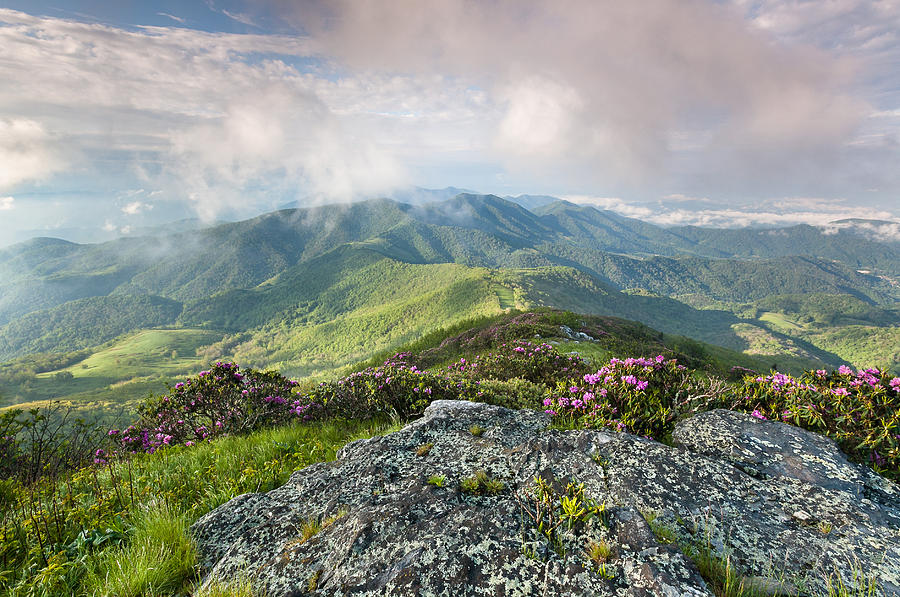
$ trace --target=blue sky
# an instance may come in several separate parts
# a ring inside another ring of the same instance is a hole
[[[97,240],[180,218],[196,217],[207,221],[253,215],[291,201],[309,204],[384,196],[410,186],[455,186],[502,194],[554,194],[663,224],[752,225],[820,224],[847,217],[898,220],[900,205],[900,8],[894,1],[830,0],[651,0],[644,3],[506,0],[484,3],[409,0],[104,2],[98,1],[0,2],[0,222],[0,246],[36,234]]]

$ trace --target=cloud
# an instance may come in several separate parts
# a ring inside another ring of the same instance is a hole
[[[121,208],[122,212],[127,215],[136,215],[142,212],[153,209],[153,205],[149,204],[139,201],[134,201],[127,204]]]
[[[676,194],[674,198],[666,197],[652,204],[628,202],[620,198],[597,197],[581,195],[571,195],[562,198],[575,203],[592,205],[600,209],[610,210],[625,216],[639,219],[663,226],[695,226],[719,228],[760,227],[781,227],[803,224],[821,227],[825,233],[833,233],[840,229],[851,227],[869,232],[881,240],[890,240],[899,224],[891,222],[882,222],[877,225],[869,223],[834,223],[838,220],[859,219],[872,219],[891,220],[897,216],[887,211],[855,206],[849,201],[822,198],[792,197],[772,199],[750,205],[730,207],[726,205],[703,208],[686,209],[681,206],[684,202],[697,200]],[[702,199],[707,203],[716,203],[709,199]]]
[[[832,222],[821,227],[824,234],[835,234],[842,230],[849,230],[856,233],[871,239],[883,242],[900,242],[900,222],[880,222],[852,221],[850,222]]]
[[[162,12],[157,12],[156,15],[166,17],[179,23],[183,24],[186,22],[184,18],[173,15],[168,13]]]
[[[41,123],[28,119],[13,119],[7,120],[0,118],[0,189],[10,189],[21,183],[42,180],[65,168],[65,162],[55,144],[54,140]]]
[[[200,32],[183,26],[126,28],[35,16],[0,8],[0,123],[34,122],[38,135],[11,151],[0,134],[0,148],[20,162],[0,160],[0,174],[23,184],[63,173],[95,185],[85,197],[108,197],[92,216],[97,220],[138,200],[115,191],[142,186],[173,202],[182,198],[206,218],[257,212],[290,200],[311,203],[369,197],[408,183],[430,186],[456,185],[509,194],[528,192],[624,197],[615,207],[640,218],[667,214],[678,220],[739,221],[749,212],[740,203],[768,197],[843,197],[888,205],[900,190],[900,121],[896,85],[896,47],[887,42],[891,19],[857,0],[830,1],[825,22],[841,43],[829,45],[808,2],[679,0],[627,3],[598,0],[386,1],[364,0],[259,1],[228,5],[233,15],[262,26],[273,22],[271,8],[296,26],[295,35]],[[669,195],[667,208],[637,201]]]
[[[14,197],[10,196],[0,197],[0,211],[8,211],[14,209],[15,205],[14,206],[15,201]]]
[[[213,218],[225,207],[236,207],[247,198],[247,187],[258,187],[277,196],[291,192],[290,185],[302,187],[307,202],[344,201],[386,192],[406,183],[406,176],[401,166],[364,137],[357,139],[313,93],[285,85],[272,84],[255,90],[243,98],[237,98],[225,107],[225,113],[173,135],[173,159],[168,167],[174,181],[184,185],[201,216]]]
[[[141,27],[137,31],[59,19],[42,18],[0,8],[0,46],[6,53],[0,63],[0,114],[11,111],[30,112],[65,132],[67,140],[86,154],[94,165],[113,161],[139,182],[194,203],[199,214],[210,219],[231,208],[247,214],[281,201],[311,197],[310,201],[345,200],[406,184],[406,174],[394,150],[409,151],[402,142],[389,149],[380,140],[391,140],[392,118],[372,123],[372,108],[395,107],[397,94],[410,94],[408,81],[391,81],[341,80],[300,71],[289,61],[316,55],[315,42],[299,36],[210,33],[183,28]],[[8,149],[9,135],[0,135],[1,167],[7,182],[31,179],[61,168],[49,150],[52,138],[34,118],[11,124],[28,143],[18,142]],[[124,212],[132,216],[146,208],[129,203]]]
[[[244,13],[238,13],[232,12],[224,9],[220,12],[226,16],[233,20],[249,26],[258,27],[258,25],[254,22],[250,16]]]
[[[856,59],[836,56],[811,46],[789,47],[774,43],[771,36],[750,28],[739,10],[702,0],[656,0],[646,3],[599,2],[592,0],[553,2],[502,0],[486,3],[345,0],[335,2],[277,3],[293,21],[349,67],[402,74],[440,72],[465,79],[485,89],[501,114],[495,124],[494,149],[507,164],[557,175],[562,172],[592,183],[622,181],[647,187],[647,177],[665,175],[676,165],[694,168],[685,175],[717,177],[711,161],[722,170],[721,179],[733,181],[735,175],[755,181],[762,170],[777,183],[810,177],[810,170],[825,170],[855,133],[869,106],[852,88]],[[690,139],[698,158],[675,165],[672,138]]]

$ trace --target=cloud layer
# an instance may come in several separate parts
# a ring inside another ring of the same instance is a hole
[[[775,227],[803,224],[821,227],[827,232],[833,232],[845,228],[852,228],[878,240],[887,241],[900,240],[896,235],[900,223],[888,221],[874,222],[880,220],[890,220],[897,217],[895,212],[854,205],[846,201],[821,198],[787,197],[746,205],[730,205],[708,199],[679,196],[666,197],[654,202],[630,202],[618,197],[599,197],[583,195],[570,195],[563,198],[574,203],[585,204],[664,226],[694,226],[718,228]],[[856,220],[850,222],[840,220]]]
[[[55,143],[42,125],[34,120],[20,118],[7,120],[0,118],[0,191],[11,188],[21,183],[45,179],[65,167],[65,162],[55,147]]]
[[[681,159],[679,176],[731,181],[740,176],[746,185],[758,187],[760,171],[773,188],[805,179],[813,171],[826,172],[855,134],[870,106],[853,92],[855,59],[833,55],[812,46],[788,47],[748,24],[739,10],[700,0],[656,0],[641,3],[599,2],[594,0],[462,2],[423,3],[416,0],[345,0],[336,2],[292,4],[294,22],[312,34],[329,54],[356,69],[404,73],[441,72],[464,78],[487,89],[499,114],[493,146],[505,163],[567,174],[593,184],[625,182],[641,188],[649,176],[670,178]]]
[[[491,1],[347,0],[293,2],[267,0],[241,5],[230,17],[252,24],[252,34],[219,33],[187,28],[181,14],[160,13],[173,27],[116,26],[45,17],[0,8],[0,197],[15,196],[17,217],[40,215],[39,202],[55,201],[54,218],[106,221],[118,229],[160,216],[180,201],[205,219],[269,209],[291,200],[312,203],[380,195],[409,184],[434,187],[453,185],[506,194],[523,192],[625,197],[623,210],[645,209],[660,197],[673,206],[677,197],[712,197],[719,208],[691,200],[666,210],[667,217],[700,223],[791,223],[785,210],[767,209],[760,203],[775,196],[811,220],[818,208],[805,210],[799,197],[818,197],[850,207],[841,213],[892,215],[900,188],[900,7],[893,1],[834,0],[825,4],[795,0],[651,0],[639,3],[587,0],[495,0]],[[264,27],[279,18],[278,34]]]
[[[202,216],[212,218],[226,210],[259,201],[275,193],[342,200],[385,191],[404,181],[403,169],[388,153],[379,151],[375,136],[348,128],[351,120],[334,115],[341,108],[340,82],[301,73],[287,62],[311,54],[310,42],[302,38],[271,35],[227,35],[173,28],[143,28],[132,31],[107,26],[36,17],[8,10],[0,11],[0,79],[12,82],[0,89],[0,113],[18,113],[30,116],[0,122],[0,190],[10,190],[22,183],[44,179],[64,168],[67,156],[83,156],[90,170],[112,165],[119,170],[105,176],[130,176],[173,197],[189,198]],[[324,104],[319,94],[330,95],[331,105]],[[128,216],[145,210],[124,210]]]

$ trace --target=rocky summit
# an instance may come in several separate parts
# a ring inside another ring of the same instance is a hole
[[[550,429],[550,418],[543,413],[460,401],[435,401],[422,418],[388,435],[345,445],[335,462],[317,464],[294,473],[285,485],[268,493],[241,495],[201,518],[191,529],[200,551],[206,586],[244,579],[271,597],[306,595],[711,595],[716,582],[742,583],[756,594],[815,595],[866,585],[890,595],[900,595],[900,488],[866,468],[850,463],[831,440],[795,427],[725,410],[701,413],[677,425],[670,446],[633,435],[599,430],[563,431]]]

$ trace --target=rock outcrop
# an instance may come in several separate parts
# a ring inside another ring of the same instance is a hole
[[[873,580],[887,594],[900,595],[900,488],[867,469],[848,462],[832,441],[797,428],[724,410],[700,414],[679,424],[673,436],[676,447],[618,432],[549,430],[550,419],[541,412],[510,410],[478,403],[439,401],[427,408],[424,417],[387,436],[353,442],[342,449],[336,462],[316,464],[293,474],[284,486],[268,493],[241,495],[202,518],[192,527],[208,584],[243,576],[271,597],[306,595],[712,595],[695,562],[721,567],[725,561],[759,591],[771,594],[828,594],[828,586]],[[545,482],[542,494],[536,487],[536,477]]]

